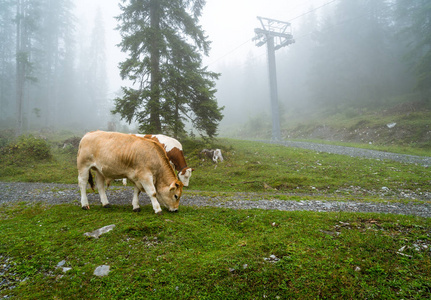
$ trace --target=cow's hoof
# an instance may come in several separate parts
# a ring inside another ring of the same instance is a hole
[[[111,205],[109,204],[105,204],[107,205],[103,205],[103,208],[111,208]]]
[[[89,205],[85,206],[82,206],[82,209],[85,210],[89,210],[90,209]]]
[[[161,211],[159,212],[155,213],[158,215],[163,215],[163,211]]]
[[[134,212],[140,212],[141,210],[141,209],[139,206],[138,208],[134,208],[133,211]]]

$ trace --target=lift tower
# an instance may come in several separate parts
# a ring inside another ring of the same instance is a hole
[[[290,23],[267,18],[259,17],[257,17],[261,24],[262,28],[255,28],[254,32],[256,35],[253,39],[258,47],[263,46],[266,42],[267,46],[268,65],[269,73],[270,93],[271,101],[272,123],[272,140],[277,141],[281,140],[280,122],[279,115],[278,97],[276,72],[275,51],[281,48],[289,45],[295,42],[290,30]]]

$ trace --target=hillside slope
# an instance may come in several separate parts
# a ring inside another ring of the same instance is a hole
[[[368,109],[348,109],[337,113],[319,112],[312,114],[288,114],[282,117],[282,139],[306,139],[356,143],[389,146],[407,146],[431,152],[431,110],[428,105],[418,102],[410,102],[396,105],[391,107],[372,110]],[[237,138],[266,139],[271,136],[271,127],[270,120],[261,118],[255,118],[242,126],[225,130],[220,135]]]

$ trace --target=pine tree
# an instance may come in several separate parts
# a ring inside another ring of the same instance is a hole
[[[89,80],[89,87],[88,92],[94,107],[93,113],[97,116],[96,120],[101,121],[106,118],[107,113],[109,112],[107,100],[107,77],[106,73],[105,30],[101,8],[98,8],[95,16],[94,25],[91,36],[91,40],[89,52],[90,63],[88,72]]]
[[[397,0],[397,11],[399,31],[402,36],[409,43],[409,49],[406,54],[411,66],[415,73],[416,79],[416,89],[421,92],[423,101],[431,101],[430,92],[431,94],[431,5],[430,1],[424,0]]]
[[[16,28],[15,34],[16,38],[15,46],[16,48],[16,58],[15,65],[16,69],[15,73],[16,107],[16,134],[19,135],[22,133],[26,105],[25,100],[25,93],[28,81],[36,81],[34,74],[34,63],[32,60],[32,54],[34,51],[34,45],[36,42],[36,33],[39,27],[40,16],[40,12],[39,8],[40,2],[35,0],[16,0],[15,8],[16,12],[15,18]]]
[[[67,83],[73,84],[72,76],[74,66],[74,27],[75,19],[72,11],[73,5],[71,0],[36,0],[40,2],[40,23],[36,38],[38,49],[33,54],[37,69],[38,85],[35,89],[35,94],[38,100],[34,99],[34,106],[41,110],[44,126],[56,126],[64,122],[66,117],[70,112],[64,111],[68,105],[67,100],[72,101],[69,95],[63,92],[68,90]]]
[[[15,46],[16,37],[15,33],[16,25],[12,17],[15,13],[14,6],[17,0],[0,0],[0,79],[0,122],[5,122],[5,125],[14,118],[15,106],[13,101],[15,92],[14,89],[14,83],[13,75],[15,71]]]
[[[312,67],[310,75],[310,85],[315,99],[319,99],[323,105],[331,109],[343,108],[346,104],[350,106],[361,106],[365,103],[377,105],[384,99],[393,95],[395,90],[391,88],[397,80],[393,75],[399,68],[399,62],[394,49],[391,47],[391,22],[390,15],[391,11],[388,2],[384,0],[367,1],[363,0],[338,1],[332,17],[327,17],[317,38],[317,44],[311,57]]]
[[[117,18],[120,23],[118,27],[123,38],[120,44],[122,51],[129,53],[129,58],[120,64],[120,73],[122,78],[131,80],[139,86],[137,88],[123,87],[124,97],[116,99],[116,106],[114,112],[120,114],[122,118],[130,122],[134,119],[139,123],[141,131],[156,133],[162,132],[172,134],[176,136],[185,133],[185,119],[188,118],[196,129],[211,137],[216,135],[217,127],[223,116],[215,98],[215,88],[214,80],[220,75],[203,68],[200,51],[207,55],[209,50],[209,43],[202,29],[197,23],[206,1],[202,0],[132,0],[121,7],[123,13]]]

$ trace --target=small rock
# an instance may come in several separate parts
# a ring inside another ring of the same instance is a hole
[[[67,261],[63,260],[61,261],[57,264],[57,266],[58,268],[63,266],[66,262]]]
[[[362,269],[358,266],[356,266],[354,271],[356,272],[360,272],[361,270]]]
[[[88,232],[84,233],[84,235],[90,237],[99,238],[99,236],[112,230],[115,226],[114,224],[106,226],[105,226],[96,230],[92,232]]]
[[[93,275],[98,276],[105,276],[109,274],[110,270],[110,266],[108,265],[100,265],[102,266],[98,266],[95,270],[93,274]]]

